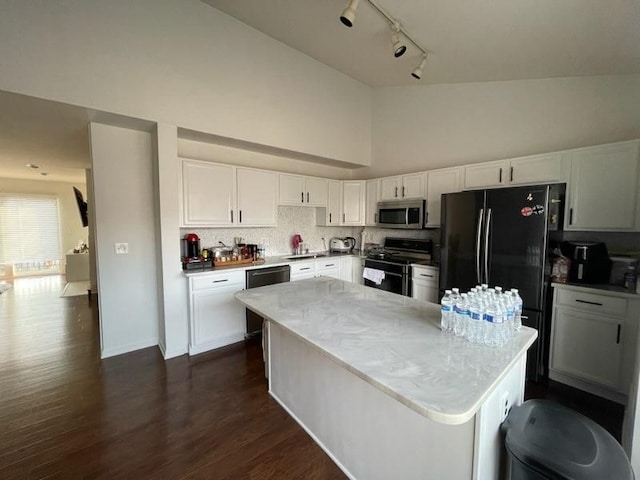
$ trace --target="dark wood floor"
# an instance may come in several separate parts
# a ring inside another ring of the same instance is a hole
[[[96,305],[85,296],[59,298],[64,283],[63,276],[16,280],[12,289],[0,295],[0,479],[342,479],[347,478],[313,441],[268,394],[259,347],[256,343],[241,344],[190,358],[185,356],[165,362],[156,347],[100,361]]]
[[[0,295],[0,479],[281,479],[346,479],[344,475],[311,439],[268,394],[259,345],[255,343],[240,344],[190,358],[185,356],[165,362],[155,347],[100,361],[99,356],[99,336],[95,298],[91,301],[85,296],[60,298],[64,276],[15,280],[14,288]],[[619,438],[623,408],[557,384],[527,386],[527,398],[550,398],[592,417]]]

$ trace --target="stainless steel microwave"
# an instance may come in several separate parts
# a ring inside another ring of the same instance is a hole
[[[415,199],[411,200],[387,201],[378,202],[377,207],[377,219],[376,226],[386,228],[413,229],[423,229],[426,222],[426,201],[423,199]]]

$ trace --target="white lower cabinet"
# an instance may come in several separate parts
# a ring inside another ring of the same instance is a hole
[[[593,289],[576,290],[559,285],[555,287],[552,319],[549,376],[552,379],[624,404],[628,395],[635,358],[637,324],[639,317],[638,301],[612,295]]]
[[[334,257],[335,258],[330,257],[325,259],[320,260],[316,260],[315,268],[316,276],[325,276],[340,279],[340,258]]]
[[[434,303],[438,303],[439,283],[439,272],[437,267],[427,266],[420,266],[412,265],[412,298]]]
[[[304,279],[309,278],[314,278],[316,275],[316,260],[306,261],[297,260],[290,265],[290,281],[295,281]]]
[[[347,257],[339,257],[339,278],[345,281],[352,282],[354,263],[357,259],[357,257],[345,256]]]
[[[237,342],[243,340],[246,328],[245,323],[245,308],[233,298],[236,292],[245,288],[245,272],[244,270],[221,273],[214,273],[189,278],[190,313],[189,334],[189,354],[192,355]]]

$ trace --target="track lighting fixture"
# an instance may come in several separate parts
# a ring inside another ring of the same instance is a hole
[[[419,79],[421,79],[423,72],[424,67],[426,63],[427,57],[426,52],[425,55],[424,53],[420,62],[412,72],[411,74],[414,78]]]
[[[404,44],[400,39],[399,32],[400,34],[400,29],[399,24],[396,22],[391,25],[392,31],[391,40],[393,51],[394,56],[397,58],[401,56],[405,53],[407,48]]]
[[[359,0],[350,0],[348,5],[345,9],[340,17],[341,22],[348,27],[352,27],[355,19],[355,12],[358,6]]]
[[[378,0],[366,0],[389,24],[392,31],[391,40],[394,57],[398,58],[406,52],[407,46],[403,40],[403,38],[416,47],[422,54],[421,61],[411,73],[414,78],[421,79],[426,62],[427,56],[427,50],[421,46],[397,20],[378,3]],[[340,17],[341,22],[348,27],[352,27],[355,19],[355,12],[358,6],[359,0],[350,0],[346,8]]]

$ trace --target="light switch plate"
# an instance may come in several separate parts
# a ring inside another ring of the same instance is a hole
[[[115,243],[115,253],[118,254],[128,254],[128,243]]]

